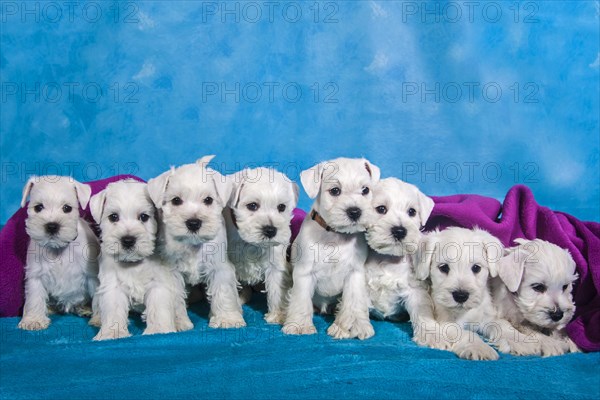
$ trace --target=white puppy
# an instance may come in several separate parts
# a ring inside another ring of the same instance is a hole
[[[222,213],[231,194],[231,184],[218,172],[206,166],[214,156],[205,156],[195,163],[173,168],[148,182],[150,196],[159,209],[160,223],[158,249],[165,262],[174,266],[183,274],[186,284],[195,285],[204,282],[207,286],[207,295],[211,305],[209,326],[213,328],[235,328],[245,326],[237,290],[237,284],[234,267],[227,257],[227,236],[225,222]],[[186,311],[179,310],[178,315]]]
[[[291,279],[289,266],[285,256],[291,237],[290,224],[293,216],[292,212],[298,201],[298,186],[283,174],[273,169],[264,168],[246,169],[228,177],[232,181],[233,191],[224,215],[227,223],[228,249],[229,260],[235,265],[237,280],[244,285],[255,285],[265,281],[267,295],[268,313],[264,316],[267,322],[280,324],[284,323],[285,302]]]
[[[498,317],[488,286],[488,278],[497,276],[497,263],[502,256],[503,247],[499,240],[485,231],[476,228],[472,230],[452,227],[442,231],[434,231],[424,236],[418,253],[419,261],[416,270],[417,279],[431,279],[431,295],[434,302],[435,315],[442,329],[442,335],[453,344],[452,351],[462,358],[480,360],[493,360],[498,358],[498,354],[475,333],[479,333],[485,337],[501,351],[516,354],[536,354],[535,346],[531,346],[525,343],[525,338],[507,321]]]
[[[505,318],[522,332],[529,335],[529,340],[540,344],[542,354],[547,356],[579,351],[577,347],[567,336],[564,328],[574,315],[575,307],[571,294],[573,281],[577,279],[575,262],[567,251],[551,243],[539,239],[533,240],[517,239],[518,246],[507,249],[506,254],[498,264],[498,277],[492,281],[493,297],[501,317]]]
[[[27,196],[31,196],[27,211],[26,230],[31,239],[28,249],[26,265],[25,300],[23,316],[18,326],[22,329],[31,330],[46,329],[50,323],[48,316],[48,305],[62,312],[75,312],[81,315],[89,315],[89,306],[98,284],[98,264],[99,242],[86,221],[79,217],[79,205],[83,208],[87,206],[91,193],[91,186],[80,183],[69,177],[55,176],[30,177],[24,188],[21,206],[25,207]]]
[[[148,194],[146,184],[131,180],[124,180],[109,184],[106,188],[91,198],[90,207],[93,216],[101,228],[100,285],[96,294],[101,318],[101,328],[94,340],[116,339],[130,336],[128,328],[128,314],[131,308],[142,313],[147,325],[143,334],[168,333],[191,328],[191,323],[183,324],[176,321],[176,307],[185,307],[185,290],[182,277],[175,269],[161,263],[159,257],[154,255],[157,226],[154,206]]]
[[[441,329],[434,318],[432,300],[428,292],[428,285],[423,281],[416,278],[414,268],[414,257],[422,236],[421,231],[435,206],[433,200],[425,195],[415,186],[394,178],[382,179],[373,189],[372,208],[376,216],[373,222],[367,229],[366,238],[371,249],[365,266],[367,284],[373,314],[377,317],[397,320],[399,315],[408,312],[413,329],[413,340],[418,344],[434,348],[449,349],[452,345],[440,334]]]
[[[369,319],[369,301],[365,280],[364,265],[369,251],[364,235],[369,219],[372,195],[371,187],[379,181],[380,169],[364,159],[339,158],[328,162],[323,162],[301,173],[301,182],[309,197],[316,199],[311,211],[304,221],[292,249],[293,281],[283,332],[289,334],[312,334],[316,332],[312,319],[314,305],[324,312],[329,305],[339,302],[334,323],[328,328],[328,334],[336,338],[354,338],[365,339],[375,335]]]

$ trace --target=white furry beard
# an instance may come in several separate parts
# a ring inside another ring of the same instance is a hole
[[[220,210],[216,210],[216,206],[211,212],[189,211],[180,206],[176,210],[174,206],[166,205],[160,211],[160,218],[163,220],[164,234],[174,241],[193,246],[214,240],[223,223]],[[195,232],[190,231],[186,225],[186,221],[190,219],[198,219],[202,222],[199,230]]]
[[[413,224],[402,224],[407,230],[407,234],[405,238],[401,240],[397,240],[391,233],[392,228],[399,225],[384,218],[381,218],[374,223],[370,225],[366,232],[366,239],[370,248],[380,254],[400,257],[410,255],[414,255],[418,249],[418,245],[422,236],[420,231],[420,227]]]
[[[259,247],[268,247],[288,244],[291,236],[291,230],[290,225],[292,217],[291,213],[283,213],[280,215],[266,214],[266,213],[254,215],[239,211],[234,211],[238,234],[243,241]],[[262,229],[266,226],[271,226],[277,229],[277,234],[272,238],[266,237]],[[226,213],[230,209],[225,209]]]
[[[60,215],[60,213],[48,213],[44,215],[28,213],[28,217],[25,222],[26,227],[26,231],[30,238],[35,241],[41,246],[56,249],[64,248],[76,239],[78,234],[77,227],[79,216],[79,212],[76,210],[67,215]],[[56,223],[60,225],[60,229],[57,234],[51,235],[46,232],[44,226],[48,223]]]
[[[368,209],[370,208],[371,195],[364,196],[360,195],[348,196],[335,201],[330,200],[327,193],[323,194],[321,193],[314,204],[313,207],[333,230],[339,233],[349,234],[365,232],[370,222]],[[357,221],[353,221],[348,217],[346,209],[356,207],[360,209],[362,213],[361,218]]]

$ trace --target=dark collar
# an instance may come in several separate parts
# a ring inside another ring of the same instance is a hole
[[[339,233],[329,226],[323,218],[316,210],[312,210],[310,216],[311,214],[311,219],[316,222],[324,229],[329,232],[332,232]]]
[[[237,224],[237,220],[233,208],[230,208],[230,216],[233,224],[236,229],[239,229]]]

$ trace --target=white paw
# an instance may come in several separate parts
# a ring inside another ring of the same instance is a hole
[[[544,357],[563,355],[567,351],[566,346],[558,341],[552,340],[543,340],[541,343],[541,355]]]
[[[272,324],[277,324],[282,325],[285,321],[285,314],[281,312],[270,312],[266,314],[265,314],[264,318],[267,323]]]
[[[42,330],[47,329],[50,324],[50,319],[45,316],[39,316],[33,317],[29,316],[22,319],[21,320],[18,325],[18,328],[25,330],[35,331],[36,330]]]
[[[315,326],[311,323],[302,324],[290,323],[285,323],[282,329],[284,334],[295,335],[309,335],[317,333]]]
[[[108,329],[101,329],[98,333],[92,340],[97,341],[119,339],[125,338],[131,336],[131,335],[127,329],[122,330],[114,329],[116,330]]]
[[[455,352],[460,358],[472,360],[497,360],[499,357],[497,352],[493,348],[488,345],[484,343],[476,343],[463,346]]]
[[[163,334],[172,333],[176,332],[175,329],[163,326],[157,325],[153,326],[147,326],[143,333],[143,335]]]
[[[373,337],[375,334],[374,328],[368,320],[366,321],[356,321],[353,325],[350,330],[351,336],[359,339],[364,340]]]
[[[421,334],[417,334],[413,336],[413,341],[417,344],[421,346],[442,350],[450,350],[452,347],[452,343],[445,338],[441,335],[437,335],[432,333],[426,334],[425,332]]]
[[[511,341],[506,344],[506,349],[499,347],[499,350],[502,352],[509,353],[513,355],[521,356],[532,355],[540,355],[542,351],[541,346],[537,343],[530,343]]]
[[[221,328],[225,329],[246,327],[246,324],[241,314],[229,314],[231,315],[214,316],[210,317],[209,323],[209,327],[214,328]]]
[[[348,339],[353,337],[350,331],[345,329],[341,327],[336,323],[335,322],[327,329],[327,334],[335,339]]]
[[[194,327],[193,323],[191,321],[187,315],[185,317],[179,318],[176,319],[176,330],[179,332],[188,331],[193,329]]]

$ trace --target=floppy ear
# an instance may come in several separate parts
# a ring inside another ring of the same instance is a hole
[[[35,176],[31,176],[28,180],[23,189],[23,193],[21,203],[21,207],[25,206],[27,202],[27,199],[33,186],[35,182],[38,178]]]
[[[91,188],[88,184],[84,184],[74,180],[74,184],[76,192],[77,197],[80,205],[82,209],[86,208],[90,199],[92,189]]]
[[[227,205],[231,208],[235,208],[238,204],[241,191],[244,185],[243,180],[243,171],[241,171],[224,177],[228,180],[231,187],[231,194],[228,200]]]
[[[89,200],[90,206],[90,210],[93,218],[95,222],[99,224],[101,220],[103,212],[105,202],[106,198],[106,193],[107,189],[105,189],[91,197],[90,202]]]
[[[492,235],[488,232],[484,230],[474,227],[473,230],[477,232],[480,236],[479,240],[483,246],[483,255],[488,263],[489,271],[491,277],[496,277],[498,274],[497,264],[503,256],[504,251],[504,247],[498,238]]]
[[[163,196],[165,192],[168,185],[168,181],[173,172],[173,167],[168,171],[167,171],[155,178],[150,179],[147,184],[147,189],[150,197],[152,201],[158,209],[162,208]]]
[[[418,249],[415,255],[415,274],[418,280],[424,280],[428,278],[430,273],[431,265],[434,258],[434,254],[436,250],[436,244],[433,239],[433,234],[425,235],[421,241]]]
[[[301,182],[304,189],[310,198],[313,199],[317,197],[321,184],[322,179],[322,175],[323,163],[320,163],[308,169],[301,172],[300,175]]]
[[[526,260],[533,254],[527,250],[523,244],[515,247],[508,249],[505,256],[499,261],[497,267],[498,271],[498,275],[510,292],[516,292],[518,289],[522,280]]]
[[[377,183],[380,179],[380,168],[370,163],[368,160],[364,159],[365,163],[365,167],[371,177],[373,183]]]
[[[217,171],[207,168],[206,171],[210,174],[217,193],[223,206],[226,206],[232,196],[233,186],[231,181]]]
[[[299,187],[297,183],[295,182],[291,182],[294,196],[294,206],[295,208],[297,204],[299,199]]]
[[[425,226],[434,207],[434,201],[429,197],[419,191],[418,194],[418,202],[420,211],[419,214],[420,224],[422,227]]]

